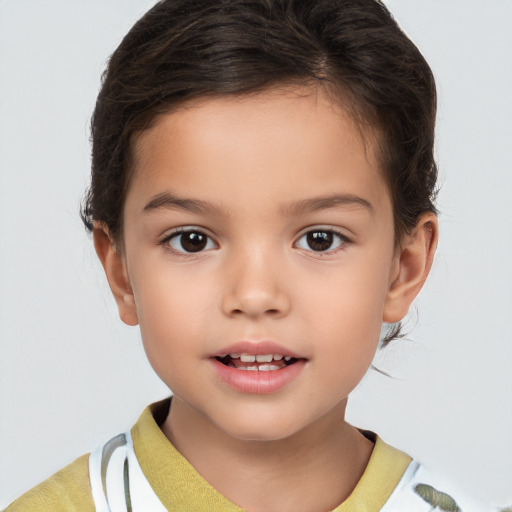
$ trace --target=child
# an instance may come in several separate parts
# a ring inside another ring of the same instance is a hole
[[[436,177],[433,149],[435,94],[433,78],[422,57],[377,1],[171,1],[160,2],[131,30],[111,60],[93,118],[93,179],[84,214],[123,320],[128,325],[139,324],[148,358],[159,376],[173,390],[173,398],[149,407],[131,431],[116,437],[92,454],[81,458],[13,504],[6,510],[155,511],[165,510],[338,511],[491,510],[477,504],[372,433],[355,429],[343,420],[348,396],[369,368],[376,349],[382,322],[398,323],[427,278],[437,242],[437,223],[433,201]]]

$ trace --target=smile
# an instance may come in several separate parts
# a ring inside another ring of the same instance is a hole
[[[289,355],[275,354],[248,354],[231,353],[229,354],[221,354],[215,358],[224,365],[239,370],[266,372],[280,370],[297,362],[297,359]]]
[[[279,392],[291,385],[300,376],[309,361],[279,344],[269,341],[256,342],[242,341],[225,348],[220,352],[213,354],[209,358],[215,373],[222,383],[237,392],[245,394],[267,394]]]

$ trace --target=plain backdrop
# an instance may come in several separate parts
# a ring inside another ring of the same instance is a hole
[[[88,181],[89,165],[88,125],[105,62],[129,27],[154,2],[146,0],[0,0],[0,507],[101,442],[130,427],[147,404],[170,394],[146,363],[137,328],[127,328],[119,320],[102,271],[78,215],[78,206]],[[374,430],[387,441],[455,479],[477,496],[502,504],[512,501],[512,256],[512,1],[506,0],[391,0],[387,3],[401,25],[425,55],[436,75],[439,91],[437,149],[442,189],[439,197],[441,239],[433,272],[408,321],[409,336],[379,355],[375,364],[395,375],[394,380],[370,371],[351,399],[348,413],[351,423]]]

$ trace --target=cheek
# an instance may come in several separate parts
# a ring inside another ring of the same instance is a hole
[[[154,264],[137,267],[137,271],[132,277],[134,296],[143,341],[149,356],[149,352],[157,351],[174,350],[180,351],[188,346],[184,343],[179,343],[179,340],[192,340],[199,335],[200,327],[204,322],[202,318],[207,304],[211,304],[212,297],[208,295],[209,287],[204,283],[200,285],[186,273],[164,264],[159,264]]]
[[[338,332],[342,337],[351,334],[359,334],[362,339],[365,332],[379,333],[383,310],[388,290],[388,269],[380,262],[366,262],[361,259],[355,264],[348,264],[325,276],[317,276],[305,283],[299,300],[305,300],[303,310],[314,312],[315,324],[328,333],[334,335]],[[358,259],[357,254],[354,259]]]
[[[148,280],[141,289],[141,293],[136,294],[136,304],[142,340],[148,360],[155,372],[174,393],[181,394],[181,384],[186,383],[186,389],[190,392],[195,392],[205,387],[207,383],[201,381],[202,375],[197,375],[191,383],[189,362],[196,361],[204,356],[204,350],[203,338],[198,320],[198,302],[201,296],[197,291],[185,286],[180,282],[174,283],[162,278],[155,281]]]
[[[358,265],[347,265],[346,270],[342,268],[321,283],[310,281],[309,286],[309,293],[302,296],[305,301],[301,309],[308,313],[302,318],[304,331],[317,339],[321,349],[318,353],[331,372],[331,378],[336,379],[336,372],[351,376],[356,380],[364,374],[371,363],[377,347],[381,330],[383,311],[387,290],[388,273],[385,266],[375,258],[373,263],[360,259]]]

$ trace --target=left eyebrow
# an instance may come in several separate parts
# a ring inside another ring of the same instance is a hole
[[[324,196],[301,200],[284,204],[281,208],[281,213],[286,216],[295,216],[331,208],[335,208],[339,206],[353,206],[360,207],[367,210],[372,214],[374,213],[374,209],[371,203],[367,200],[359,196],[352,194],[335,194]]]

